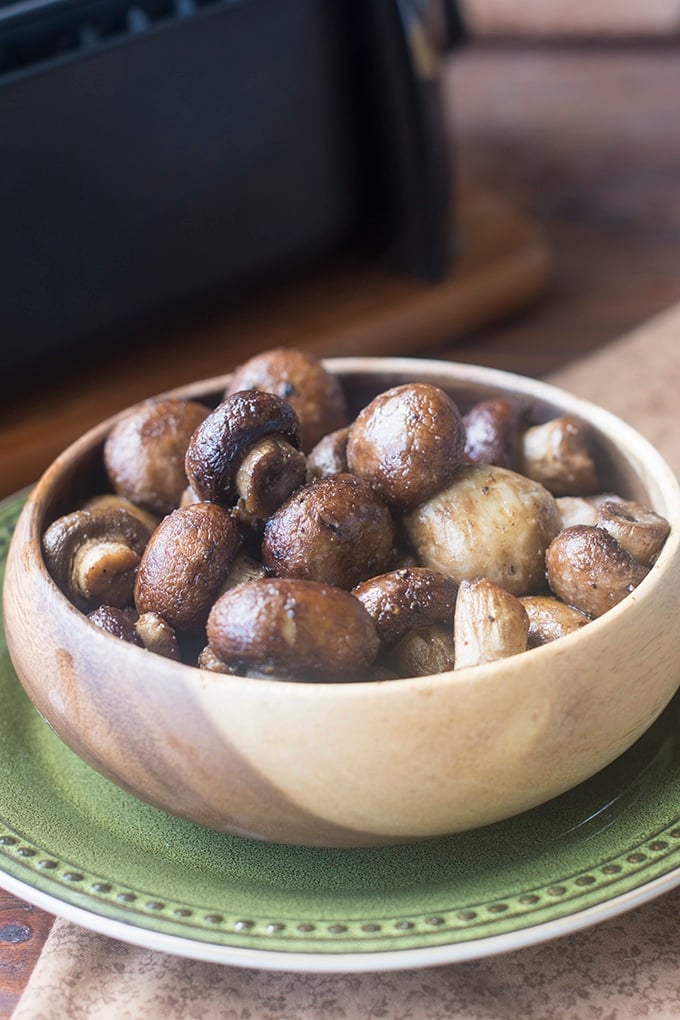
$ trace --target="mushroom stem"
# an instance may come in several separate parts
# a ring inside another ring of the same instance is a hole
[[[153,612],[147,612],[140,615],[134,625],[137,634],[145,648],[151,652],[176,661],[181,660],[181,652],[174,629],[168,623],[160,614]]]
[[[73,561],[72,585],[77,594],[88,601],[105,601],[112,605],[123,605],[130,600],[130,595],[134,581],[134,573],[140,561],[140,557],[137,552],[123,542],[111,540],[93,540],[84,543],[76,552]]]
[[[236,473],[235,487],[243,509],[248,515],[265,520],[270,517],[295,489],[305,483],[307,472],[307,464],[305,455],[280,436],[262,438],[245,455]]]

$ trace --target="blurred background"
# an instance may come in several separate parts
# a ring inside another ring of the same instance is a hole
[[[0,314],[2,414],[0,449],[7,492],[28,483],[85,427],[138,399],[188,381],[228,371],[256,350],[282,343],[304,347],[323,355],[384,354],[439,355],[541,376],[620,335],[680,298],[680,141],[678,127],[680,2],[608,0],[579,5],[549,0],[158,0],[0,0]]]

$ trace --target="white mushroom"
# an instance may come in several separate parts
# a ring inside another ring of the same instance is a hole
[[[540,425],[530,427],[522,435],[521,444],[520,470],[528,477],[540,482],[556,496],[589,494],[597,489],[597,475],[594,461],[588,447],[589,432],[586,425],[577,418],[569,415],[563,415]]]
[[[505,658],[523,652],[527,649],[529,624],[528,616],[520,600],[487,578],[474,578],[460,583],[454,618],[455,670]]]
[[[523,595],[543,590],[545,586],[545,550],[562,526],[561,518],[554,498],[542,485],[508,469],[484,465],[460,466],[450,485],[406,515],[404,521],[406,534],[421,563],[460,582],[466,578],[484,576],[494,581],[514,595]]]
[[[635,501],[611,500],[603,503],[599,508],[597,525],[613,535],[634,559],[646,566],[651,566],[655,561],[664,544],[670,530],[669,521],[652,510]]]

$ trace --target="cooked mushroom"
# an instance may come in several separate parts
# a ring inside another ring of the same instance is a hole
[[[465,443],[464,458],[466,462],[495,465],[514,470],[517,468],[519,439],[522,410],[518,402],[502,397],[498,397],[477,402],[463,417],[465,432]]]
[[[305,482],[307,477],[307,463],[304,454],[279,436],[267,436],[256,443],[245,455],[236,473],[235,486],[240,499],[241,509],[247,516],[266,520],[291,493]]]
[[[488,578],[465,579],[460,583],[454,618],[455,670],[505,658],[526,651],[528,641],[529,618],[520,600]]]
[[[340,473],[347,473],[349,469],[347,461],[347,443],[350,427],[346,426],[327,434],[318,441],[310,452],[307,459],[309,472],[312,477],[318,477]]]
[[[349,415],[345,393],[341,383],[337,377],[329,372],[315,355],[295,348],[277,347],[255,355],[235,369],[224,395],[229,395],[241,390],[253,389],[272,393],[289,402],[294,409],[300,424],[302,451],[309,452],[322,436],[348,424]]]
[[[670,530],[669,522],[665,518],[636,501],[608,500],[599,506],[597,525],[614,536],[633,558],[648,567],[655,562],[665,542]]]
[[[287,401],[273,394],[252,389],[231,393],[204,420],[195,431],[188,446],[185,461],[186,475],[190,486],[201,500],[219,503],[227,507],[233,506],[238,499],[252,498],[256,502],[266,496],[248,491],[248,484],[257,472],[258,452],[244,468],[244,459],[266,438],[275,438],[290,449],[286,472],[276,483],[277,498],[284,498],[300,485],[300,462],[305,465],[302,476],[306,474],[306,463],[300,451],[300,427],[295,411]],[[279,449],[274,455],[279,465],[284,464]],[[265,467],[265,481],[269,476]]]
[[[247,581],[262,578],[268,574],[263,564],[254,557],[242,550],[238,552],[231,565],[222,586],[223,591],[236,586]]]
[[[241,544],[241,532],[230,513],[218,504],[197,503],[175,510],[161,521],[146,548],[138,569],[134,593],[135,605],[139,614],[157,612],[174,630],[189,630],[203,624]]]
[[[526,610],[529,620],[528,645],[531,648],[551,642],[585,626],[590,618],[578,610],[553,597],[545,595],[531,595],[521,597],[520,601]]]
[[[167,658],[177,661],[181,660],[181,650],[174,630],[162,616],[155,612],[145,612],[139,616],[134,625],[136,633],[147,650]]]
[[[136,571],[152,530],[137,516],[120,507],[105,509],[77,510],[56,519],[46,530],[41,541],[46,565],[58,586],[79,609],[86,612],[105,603],[117,607],[123,607],[131,603]]]
[[[339,474],[316,479],[296,491],[265,524],[261,559],[270,572],[279,576],[294,577],[317,581],[348,589],[368,577],[385,571],[391,563],[394,534],[393,521],[388,508],[367,482],[350,474]]]
[[[545,588],[545,549],[561,528],[561,521],[554,497],[540,484],[508,469],[484,465],[467,465],[459,468],[453,481],[447,488],[404,516],[404,528],[421,564],[438,571],[459,582],[466,578],[482,576],[494,581],[516,596],[538,592]]]
[[[347,443],[347,460],[351,471],[369,482],[388,503],[400,508],[414,507],[432,496],[448,484],[463,458],[465,434],[461,414],[452,398],[437,386],[421,383],[399,385],[378,394],[359,414],[351,426]]]
[[[554,594],[564,602],[593,617],[598,617],[629,595],[648,573],[648,568],[635,560],[609,532],[598,526],[574,525],[564,529],[553,539],[546,552],[546,565],[548,581]]]
[[[457,591],[457,584],[439,572],[420,567],[412,567],[393,570],[367,579],[352,589],[352,594],[361,601],[373,619],[381,641],[386,645],[392,644],[410,630],[445,621],[452,623]]]
[[[597,491],[598,485],[596,466],[589,448],[589,430],[583,421],[571,415],[564,415],[552,419],[543,424],[530,427],[523,432],[521,440],[521,454],[519,470],[528,477],[538,481],[556,496],[576,495],[583,496]]]
[[[219,657],[214,651],[208,643],[201,651],[198,656],[196,664],[198,668],[215,673],[229,675],[234,675],[235,669],[230,667],[224,662]]]
[[[454,669],[454,645],[452,625],[433,624],[428,626],[416,628],[405,633],[388,652],[387,661],[399,676],[405,677],[418,676],[429,676]]]
[[[143,642],[137,632],[133,620],[121,608],[109,605],[101,605],[87,614],[87,618],[99,628],[116,637],[133,645],[142,646]]]
[[[185,454],[191,435],[209,413],[209,408],[198,402],[168,398],[148,401],[134,408],[116,422],[104,443],[104,464],[111,483],[116,492],[157,516],[163,516],[178,506],[184,489],[187,483],[184,466]]]
[[[80,509],[95,511],[120,508],[137,517],[144,523],[150,532],[154,530],[160,520],[158,516],[145,510],[125,497],[112,493],[102,493],[90,498],[83,503]]]
[[[310,580],[271,578],[246,582],[222,594],[210,611],[207,624],[208,643],[219,659],[226,663],[234,662],[281,672],[303,679],[345,678],[349,680],[362,679],[378,654],[379,641],[373,622],[361,603],[346,591]]]

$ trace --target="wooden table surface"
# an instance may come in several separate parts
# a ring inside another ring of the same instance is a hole
[[[541,225],[554,256],[550,283],[540,300],[513,318],[432,350],[418,352],[541,376],[612,340],[680,299],[680,134],[677,129],[677,98],[680,93],[680,60],[675,46],[659,44],[526,46],[472,43],[451,58],[445,71],[451,124],[461,176],[489,187],[516,203]],[[50,927],[52,916],[0,891],[0,1020],[9,1016],[28,979]],[[193,351],[216,324],[182,324]],[[23,397],[20,388],[3,398],[2,420],[10,422]],[[57,376],[42,385],[46,396],[69,381]],[[188,355],[185,381],[194,378]],[[227,370],[216,363],[215,372]]]

